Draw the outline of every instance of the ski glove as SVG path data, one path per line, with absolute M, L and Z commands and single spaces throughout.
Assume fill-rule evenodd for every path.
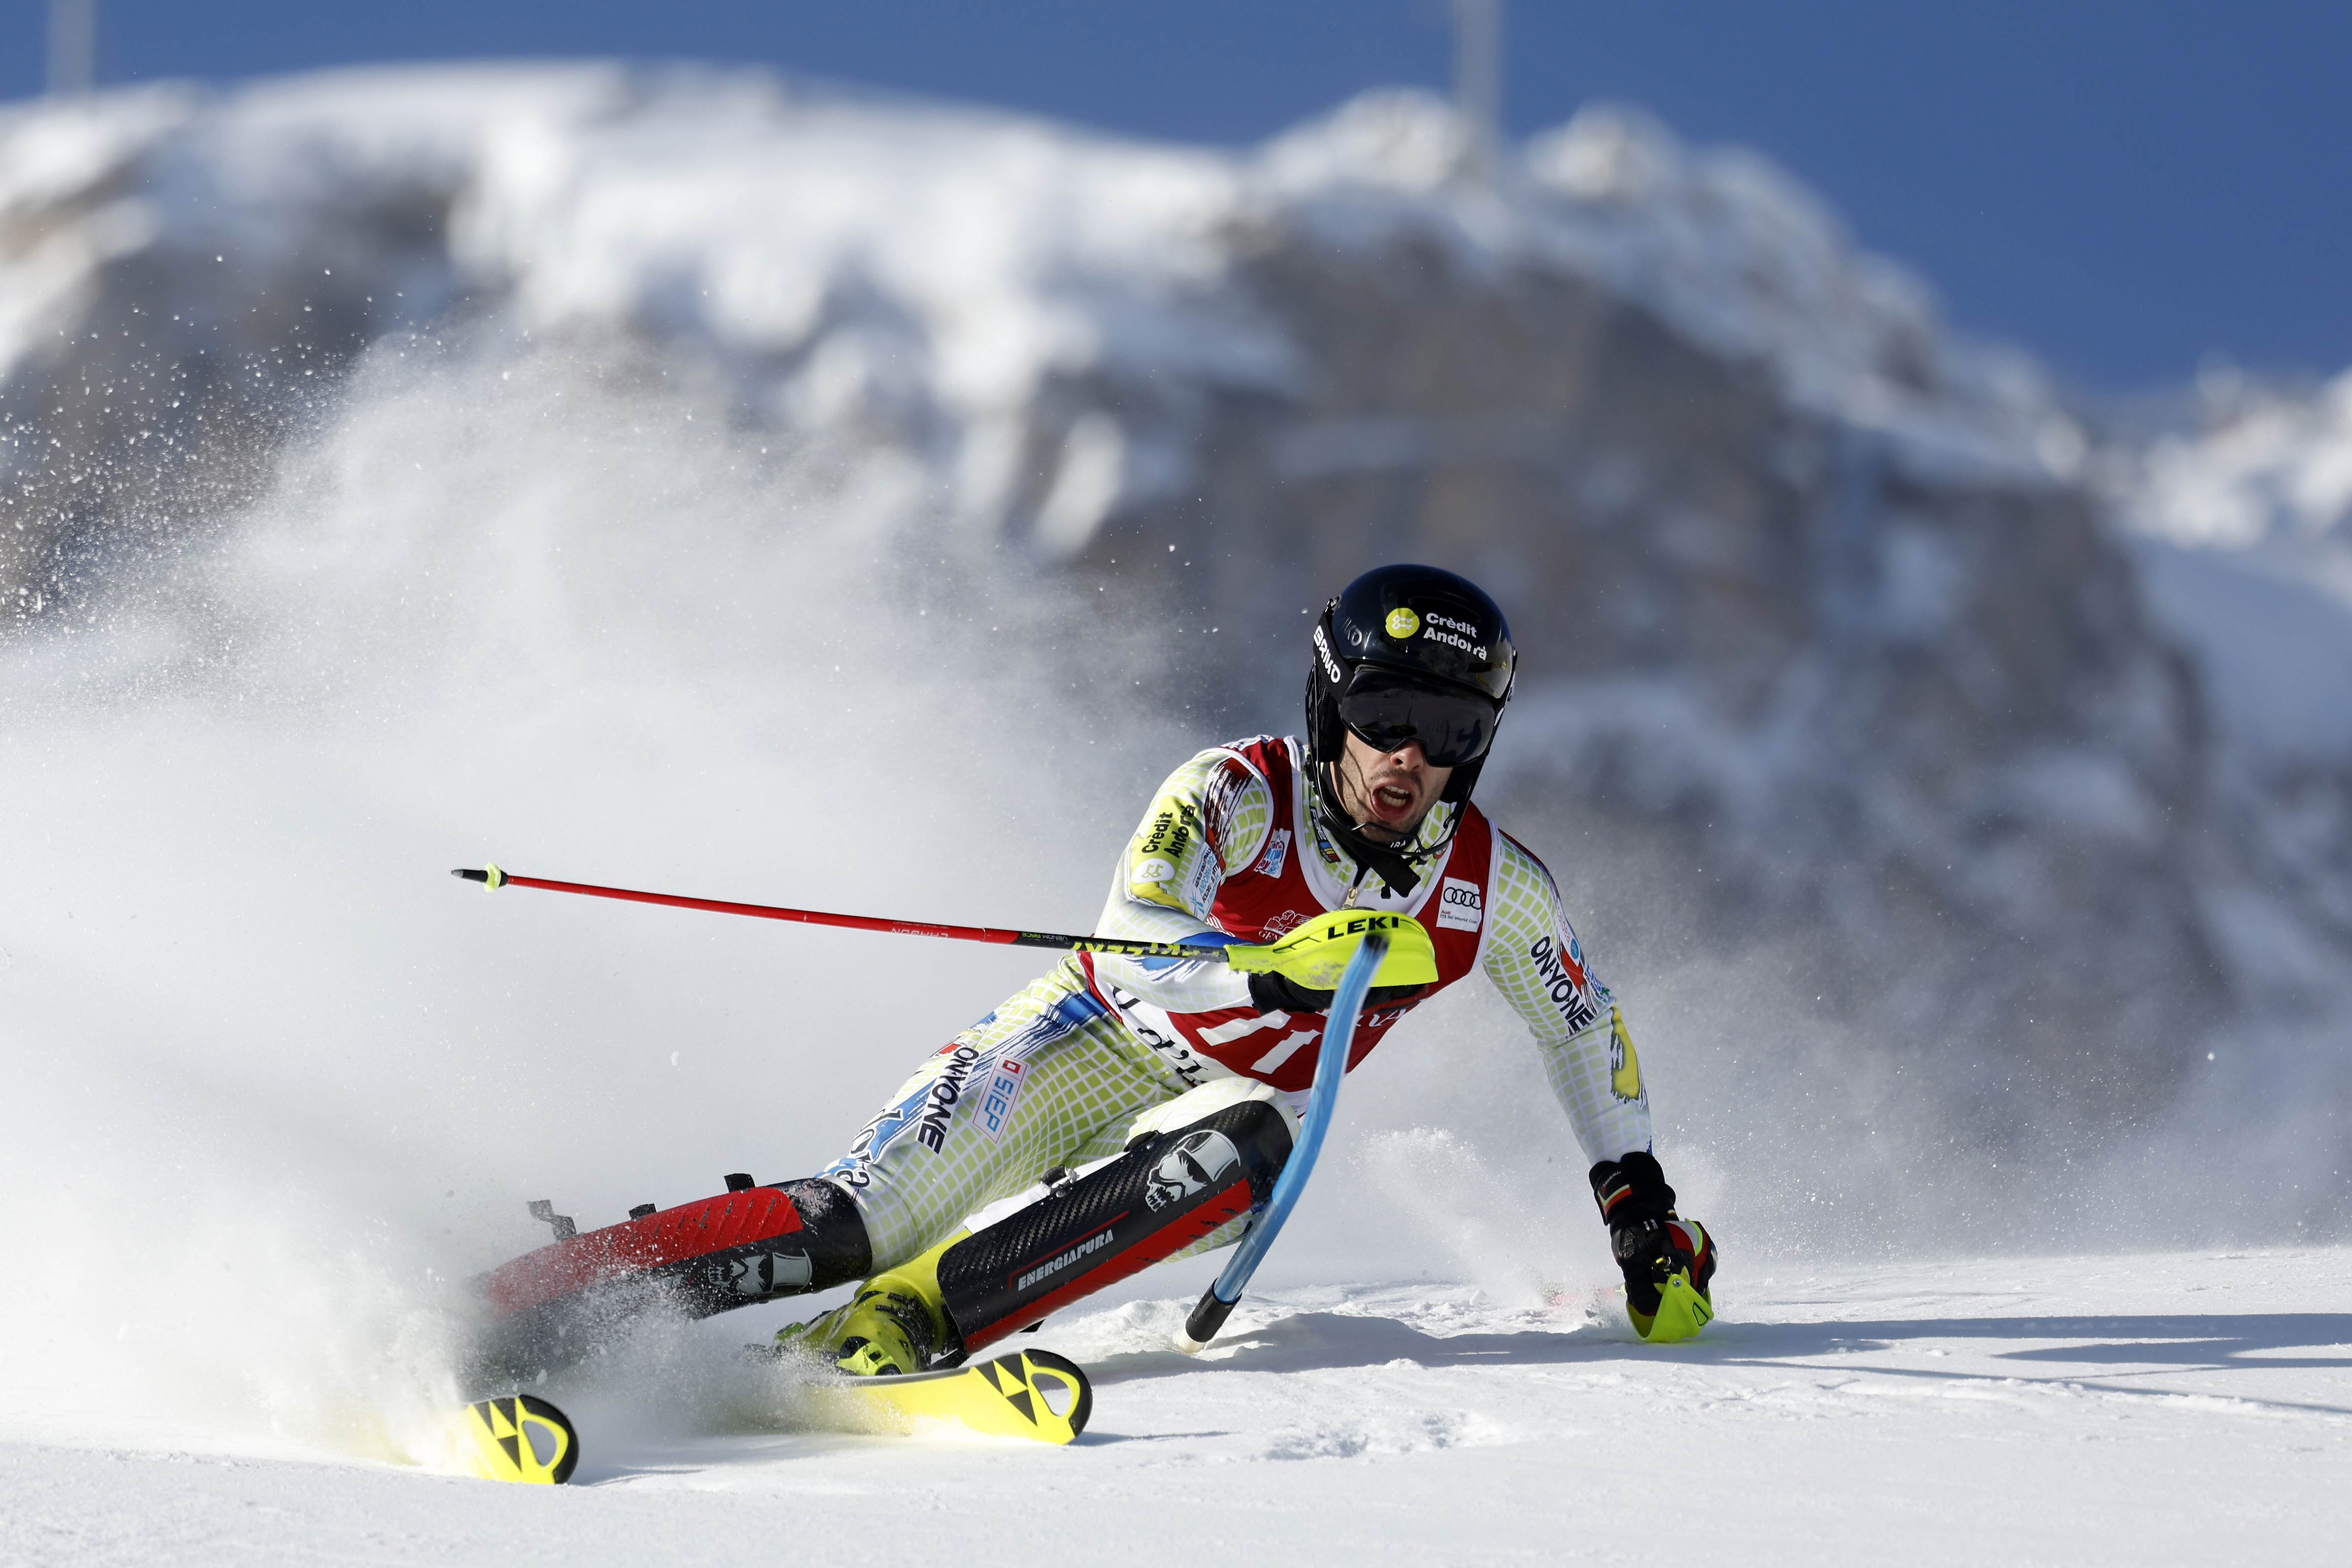
M 1375 970 L 1366 1005 L 1380 1006 L 1416 995 L 1438 982 L 1433 946 L 1425 928 L 1406 915 L 1340 909 L 1307 921 L 1267 945 L 1227 948 L 1227 963 L 1246 974 L 1254 1005 L 1261 1012 L 1313 1013 L 1328 1010 L 1346 967 L 1369 932 L 1379 930 L 1387 939 L 1389 948 Z
M 1612 1251 L 1625 1279 L 1628 1307 L 1646 1317 L 1654 1317 L 1661 1308 L 1661 1287 L 1675 1271 L 1689 1268 L 1693 1286 L 1703 1295 L 1708 1291 L 1716 1263 L 1714 1248 L 1696 1227 L 1682 1225 L 1675 1212 L 1675 1194 L 1657 1161 L 1647 1151 L 1636 1151 L 1620 1161 L 1598 1163 L 1589 1174 L 1601 1212 L 1611 1231 Z
M 1337 992 L 1309 988 L 1281 973 L 1250 973 L 1247 978 L 1253 1005 L 1263 1013 L 1280 1011 L 1295 1015 L 1327 1012 Z M 1374 985 L 1367 992 L 1366 1007 L 1376 1008 L 1420 994 L 1428 988 L 1420 984 Z

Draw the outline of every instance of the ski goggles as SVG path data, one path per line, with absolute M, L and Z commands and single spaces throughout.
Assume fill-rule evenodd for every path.
M 1499 720 L 1499 709 L 1492 700 L 1464 689 L 1426 684 L 1407 674 L 1368 664 L 1358 666 L 1337 702 L 1339 714 L 1349 730 L 1381 752 L 1391 752 L 1417 741 L 1431 765 L 1452 768 L 1476 761 L 1487 752 Z

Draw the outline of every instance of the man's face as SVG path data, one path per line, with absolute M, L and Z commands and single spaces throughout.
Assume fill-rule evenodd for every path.
M 1412 837 L 1429 808 L 1444 792 L 1454 769 L 1431 765 L 1416 740 L 1393 752 L 1381 753 L 1351 731 L 1345 731 L 1346 753 L 1337 771 L 1341 808 L 1376 842 L 1400 842 Z

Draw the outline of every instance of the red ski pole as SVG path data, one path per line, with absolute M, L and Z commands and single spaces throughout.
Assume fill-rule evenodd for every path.
M 457 868 L 451 875 L 494 889 L 508 885 L 743 916 L 843 928 L 1020 946 L 1108 953 L 1129 957 L 1159 957 L 1192 961 L 1230 962 L 1233 949 L 947 924 L 862 916 L 710 900 L 511 875 L 492 864 L 479 869 Z M 1254 956 L 1264 950 L 1248 948 L 1237 950 Z

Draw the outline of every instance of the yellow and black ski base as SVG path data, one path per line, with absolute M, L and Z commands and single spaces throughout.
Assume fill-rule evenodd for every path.
M 931 1422 L 952 1421 L 981 1434 L 1066 1445 L 1084 1431 L 1092 1409 L 1091 1387 L 1084 1372 L 1075 1363 L 1048 1351 L 1028 1350 L 948 1370 L 908 1375 L 829 1379 L 808 1391 L 812 1405 L 826 1416 L 855 1427 L 912 1432 Z
M 449 1421 L 449 1433 L 460 1463 L 469 1473 L 485 1479 L 530 1484 L 562 1485 L 576 1468 L 581 1446 L 575 1427 L 558 1407 L 530 1394 L 517 1394 L 480 1401 L 467 1406 Z

